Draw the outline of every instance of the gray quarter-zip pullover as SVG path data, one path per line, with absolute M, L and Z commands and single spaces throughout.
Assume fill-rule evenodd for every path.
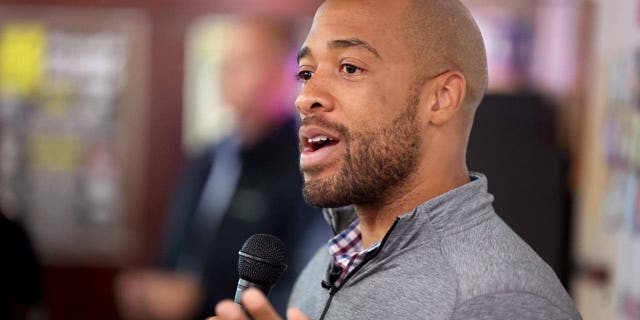
M 545 319 L 581 319 L 571 299 L 550 267 L 496 215 L 492 206 L 493 196 L 487 192 L 487 180 L 483 175 L 474 173 L 470 182 L 422 204 L 410 212 L 399 216 L 375 253 L 351 273 L 339 287 L 332 286 L 329 280 L 332 260 L 327 248 L 320 249 L 300 276 L 291 295 L 289 305 L 300 309 L 312 319 Z M 350 209 L 324 210 L 335 232 L 339 232 L 357 217 Z

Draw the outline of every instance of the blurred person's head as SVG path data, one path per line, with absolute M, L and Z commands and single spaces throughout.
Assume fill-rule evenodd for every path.
M 258 140 L 260 135 L 266 132 L 292 111 L 291 93 L 293 76 L 286 70 L 292 41 L 288 24 L 280 20 L 263 17 L 242 17 L 237 19 L 230 29 L 229 40 L 224 50 L 222 73 L 222 95 L 227 105 L 233 109 L 237 123 L 237 130 L 243 139 L 251 141 Z
M 487 69 L 484 45 L 479 30 L 467 9 L 457 0 L 352 1 L 346 0 L 328 0 L 317 11 L 310 31 L 299 53 L 299 76 L 304 84 L 295 103 L 302 117 L 301 142 L 303 146 L 301 165 L 305 180 L 304 192 L 308 202 L 321 207 L 336 207 L 350 204 L 375 205 L 402 198 L 403 193 L 412 192 L 422 197 L 439 195 L 468 180 L 466 165 L 466 147 L 475 111 L 487 87 Z M 317 136 L 318 144 L 308 141 Z

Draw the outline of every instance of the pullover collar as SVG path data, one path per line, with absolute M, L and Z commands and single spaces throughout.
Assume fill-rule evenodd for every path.
M 400 243 L 395 243 L 402 245 L 407 241 L 414 238 L 414 233 L 426 224 L 438 234 L 454 234 L 468 229 L 492 216 L 493 212 L 492 208 L 493 196 L 487 192 L 487 179 L 483 174 L 470 172 L 471 181 L 459 187 L 442 194 L 423 203 L 411 211 L 397 217 L 393 233 L 399 236 L 390 238 L 396 238 Z M 358 218 L 352 205 L 347 207 L 324 209 L 323 211 L 325 218 L 337 235 Z M 394 241 L 388 241 L 387 246 L 392 245 Z

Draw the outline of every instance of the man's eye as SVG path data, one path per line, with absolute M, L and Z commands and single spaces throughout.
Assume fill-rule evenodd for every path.
M 302 71 L 298 71 L 300 72 L 296 73 L 296 78 L 301 81 L 306 81 L 310 80 L 313 74 L 311 71 L 304 70 Z
M 342 72 L 345 72 L 350 74 L 354 74 L 358 72 L 362 71 L 362 69 L 351 64 L 347 64 L 349 63 L 345 64 L 342 64 L 340 68 L 341 73 Z

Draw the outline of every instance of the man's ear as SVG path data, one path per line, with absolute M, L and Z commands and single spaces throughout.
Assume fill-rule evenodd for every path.
M 462 106 L 466 93 L 466 80 L 463 74 L 457 71 L 448 71 L 431 80 L 432 84 L 431 96 L 429 100 L 430 122 L 437 126 L 445 123 L 455 116 Z

